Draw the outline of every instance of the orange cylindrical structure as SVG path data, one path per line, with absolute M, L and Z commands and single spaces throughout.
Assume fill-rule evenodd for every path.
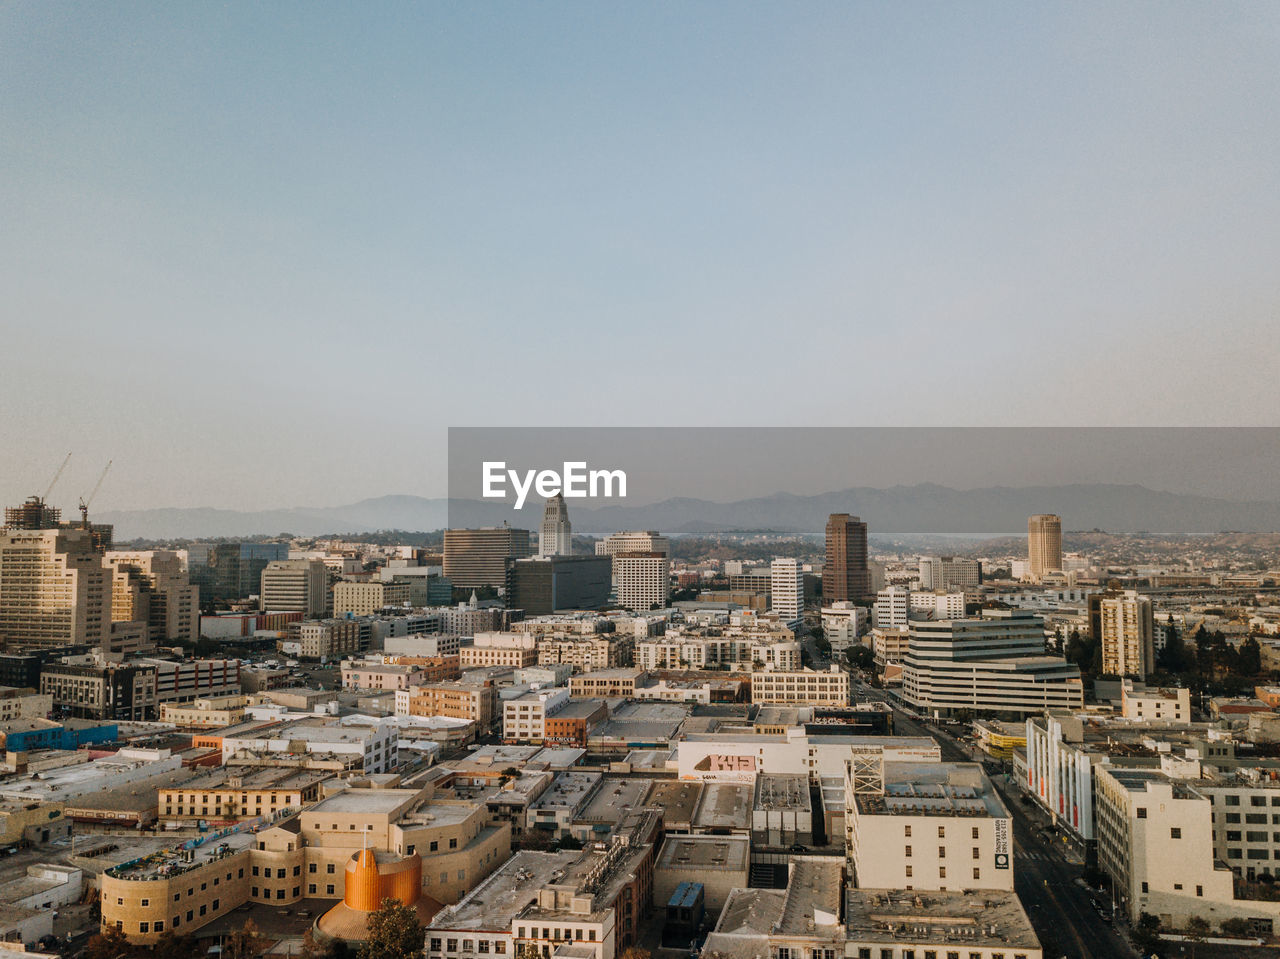
M 352 909 L 368 912 L 376 911 L 384 899 L 391 898 L 411 907 L 421 896 L 422 861 L 416 853 L 403 857 L 388 853 L 365 849 L 353 855 L 346 864 L 344 903 Z

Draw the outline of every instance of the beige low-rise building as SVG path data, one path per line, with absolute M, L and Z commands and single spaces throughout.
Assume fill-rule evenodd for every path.
M 183 728 L 222 728 L 242 722 L 245 715 L 246 698 L 242 694 L 199 699 L 186 703 L 163 703 L 160 707 L 160 721 L 170 723 Z
M 320 784 L 330 778 L 329 772 L 275 767 L 215 767 L 180 784 L 159 790 L 159 816 L 162 822 L 204 821 L 209 822 L 234 822 L 266 816 L 272 817 L 286 811 L 297 811 L 320 799 Z
M 635 698 L 638 687 L 642 686 L 649 680 L 649 675 L 646 671 L 636 668 L 612 668 L 595 670 L 570 677 L 570 695 L 574 698 Z
M 1126 679 L 1122 686 L 1122 714 L 1125 719 L 1143 722 L 1159 722 L 1190 723 L 1192 719 L 1190 690 L 1186 688 L 1167 688 L 1145 687 Z
M 779 671 L 767 670 L 752 672 L 751 677 L 751 694 L 753 704 L 796 704 L 848 707 L 850 700 L 849 675 L 838 666 L 832 665 L 828 671 L 805 670 L 795 671 Z
M 406 582 L 344 582 L 337 582 L 333 588 L 333 611 L 335 617 L 375 615 L 390 607 L 407 607 L 410 602 L 410 584 Z
M 248 902 L 292 907 L 305 898 L 339 899 L 344 895 L 348 861 L 366 848 L 422 858 L 422 892 L 440 902 L 456 902 L 510 857 L 510 830 L 506 823 L 491 825 L 482 805 L 459 800 L 436 800 L 430 785 L 417 789 L 344 788 L 296 815 L 290 815 L 259 831 L 231 833 L 191 849 L 178 846 L 162 854 L 153 854 L 106 870 L 101 879 L 102 929 L 118 928 L 135 944 L 152 945 L 166 932 L 189 933 Z
M 486 730 L 497 720 L 498 697 L 496 688 L 491 682 L 473 683 L 450 681 L 416 686 L 395 692 L 395 708 L 397 715 L 410 716 L 441 716 L 450 718 L 471 720 Z

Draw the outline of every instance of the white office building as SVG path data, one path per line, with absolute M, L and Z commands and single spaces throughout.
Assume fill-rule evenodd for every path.
M 804 603 L 804 576 L 802 567 L 797 559 L 775 558 L 771 565 L 771 608 L 785 624 L 799 623 L 802 618 Z

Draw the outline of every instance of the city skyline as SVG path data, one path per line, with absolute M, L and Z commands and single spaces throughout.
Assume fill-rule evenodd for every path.
M 344 502 L 382 493 L 439 494 L 445 465 L 431 454 L 448 424 L 523 421 L 593 424 L 710 423 L 1243 424 L 1272 422 L 1280 383 L 1270 342 L 1280 235 L 1277 134 L 1267 106 L 1280 98 L 1273 57 L 1280 12 L 1268 6 L 1172 4 L 1140 10 L 1100 4 L 1027 8 L 648 6 L 644 8 L 389 6 L 381 18 L 335 4 L 283 10 L 235 3 L 201 9 L 12 3 L 0 15 L 0 209 L 5 210 L 6 354 L 0 488 L 8 501 L 40 490 L 67 449 L 77 450 L 66 502 L 89 490 L 103 462 L 115 460 L 99 508 L 204 504 L 233 508 Z M 499 362 L 576 371 L 585 384 L 605 356 L 649 372 L 647 387 L 588 404 L 577 389 L 546 390 L 524 375 L 474 390 L 465 356 L 475 343 L 498 347 Z M 819 374 L 804 378 L 798 405 L 751 402 L 770 388 L 748 375 L 788 328 Z M 378 487 L 369 489 L 365 460 L 379 462 Z

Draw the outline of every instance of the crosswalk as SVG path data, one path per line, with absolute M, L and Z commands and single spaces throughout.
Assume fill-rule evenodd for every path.
M 1014 859 L 1029 859 L 1037 861 L 1048 861 L 1051 857 L 1045 853 L 1032 851 L 1034 852 L 1021 852 L 1016 855 Z

